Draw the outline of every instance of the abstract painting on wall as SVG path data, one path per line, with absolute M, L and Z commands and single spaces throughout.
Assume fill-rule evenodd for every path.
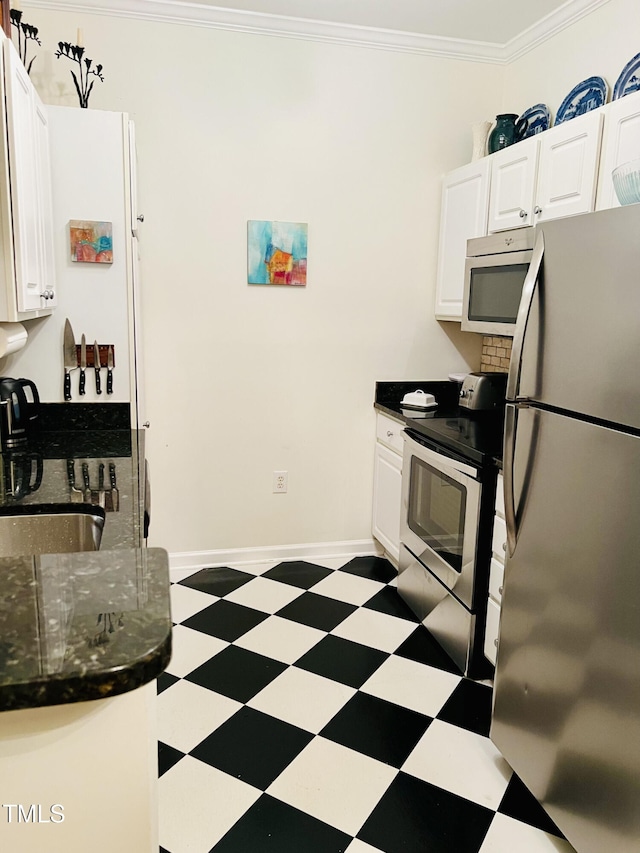
M 307 282 L 307 223 L 298 223 L 263 221 L 248 221 L 248 284 L 257 284 L 305 286 Z
M 77 262 L 84 262 L 109 264 L 113 263 L 113 252 L 112 223 L 108 222 L 71 220 L 69 223 L 71 260 Z

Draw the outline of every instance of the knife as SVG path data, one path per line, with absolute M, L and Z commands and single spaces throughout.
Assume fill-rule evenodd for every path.
M 77 356 L 74 334 L 70 323 L 67 317 L 65 323 L 63 345 L 64 367 L 65 372 L 64 381 L 64 400 L 67 401 L 71 400 L 71 376 L 70 371 L 78 367 Z
M 106 394 L 113 394 L 113 369 L 114 365 L 113 352 L 113 347 L 109 345 L 107 355 L 107 365 L 108 369 L 107 376 L 107 383 Z
M 94 341 L 93 350 L 94 348 L 94 356 L 95 378 L 95 386 L 96 394 L 100 395 L 102 393 L 100 377 L 100 370 L 101 366 L 99 348 L 97 342 L 98 341 Z
M 79 395 L 85 395 L 85 390 L 86 375 L 85 373 L 87 364 L 86 347 L 86 338 L 84 332 L 81 337 L 80 369 L 79 388 Z

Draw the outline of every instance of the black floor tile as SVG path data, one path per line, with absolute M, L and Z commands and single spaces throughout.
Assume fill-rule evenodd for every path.
M 387 583 L 397 577 L 397 572 L 388 560 L 379 557 L 371 556 L 366 556 L 362 557 L 356 557 L 343 566 L 339 570 L 365 578 L 385 583 Z
M 353 687 L 359 688 L 370 676 L 389 656 L 388 654 L 344 639 L 328 635 L 319 642 L 296 662 L 295 666 Z
M 468 853 L 478 853 L 494 815 L 493 811 L 401 772 L 394 780 L 358 834 L 357 838 L 387 853 Z
M 164 671 L 157 679 L 157 693 L 159 694 L 170 687 L 176 682 L 180 680 L 177 676 L 171 674 Z
M 415 615 L 401 598 L 395 587 L 385 586 L 368 601 L 363 606 L 368 609 L 394 616 L 395 617 L 418 623 L 419 621 Z
M 564 838 L 563 834 L 540 804 L 516 774 L 514 773 L 511 778 L 499 807 L 497 811 L 549 833 Z
M 248 707 L 243 707 L 190 752 L 192 756 L 252 786 L 265 790 L 285 768 L 307 745 L 314 735 L 297 727 Z
M 230 593 L 252 580 L 254 575 L 234 569 L 222 567 L 204 569 L 178 582 L 182 585 L 220 597 Z
M 185 620 L 182 624 L 188 627 L 221 639 L 232 642 L 237 639 L 263 621 L 268 618 L 268 614 L 228 601 L 220 600 Z
M 244 649 L 229 646 L 186 676 L 187 680 L 241 702 L 247 702 L 288 667 L 285 664 Z
M 431 718 L 373 696 L 358 691 L 352 698 L 325 727 L 319 734 L 324 737 L 397 768 L 401 766 L 431 723 Z
M 311 816 L 267 795 L 263 794 L 257 801 L 219 842 L 213 847 L 210 853 L 343 853 L 351 841 L 351 837 Z
M 158 776 L 161 776 L 172 767 L 181 759 L 184 757 L 184 753 L 170 746 L 159 741 L 158 744 Z
M 265 572 L 262 576 L 269 579 L 286 583 L 299 588 L 308 589 L 332 573 L 332 570 L 304 561 L 292 561 L 290 562 L 284 562 Z
M 400 646 L 395 652 L 395 654 L 412 660 L 432 666 L 457 675 L 462 675 L 460 670 L 424 626 L 420 625 Z
M 278 616 L 325 631 L 331 631 L 358 608 L 353 605 L 310 592 L 306 592 L 277 612 Z
M 437 715 L 438 719 L 471 731 L 488 738 L 491 720 L 492 690 L 489 686 L 464 678 L 455 689 L 445 704 Z

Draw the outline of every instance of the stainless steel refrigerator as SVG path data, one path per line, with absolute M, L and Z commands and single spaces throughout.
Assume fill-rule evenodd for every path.
M 545 223 L 536 228 L 536 245 L 525 285 L 514 338 L 505 428 L 504 471 L 508 544 L 491 733 L 492 740 L 579 853 L 629 853 L 640 850 L 640 204 Z

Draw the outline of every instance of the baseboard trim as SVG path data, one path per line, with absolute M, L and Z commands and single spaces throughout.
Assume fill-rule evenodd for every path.
M 182 572 L 187 569 L 199 570 L 203 568 L 276 561 L 311 560 L 315 558 L 351 558 L 359 556 L 381 556 L 383 551 L 379 544 L 373 539 L 320 543 L 314 543 L 219 550 L 169 553 L 170 571 Z

